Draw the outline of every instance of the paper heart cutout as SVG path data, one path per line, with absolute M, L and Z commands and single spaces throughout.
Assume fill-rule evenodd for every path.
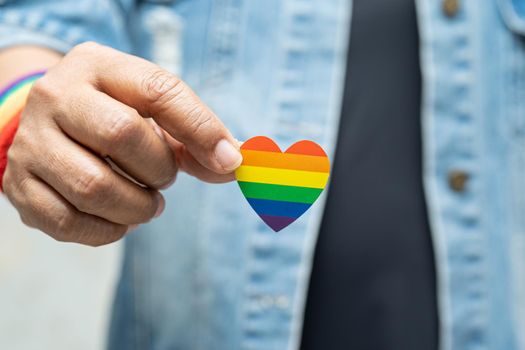
M 324 150 L 314 142 L 306 140 L 296 142 L 283 153 L 279 147 L 272 139 L 262 136 L 256 136 L 244 142 L 240 149 L 243 156 L 243 161 L 240 167 L 236 170 L 235 175 L 241 190 L 250 205 L 266 224 L 276 232 L 280 231 L 298 219 L 317 199 L 326 185 L 330 171 L 330 162 Z

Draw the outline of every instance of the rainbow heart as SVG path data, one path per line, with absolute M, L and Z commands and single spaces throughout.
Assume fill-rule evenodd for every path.
M 256 136 L 243 143 L 241 150 L 243 161 L 241 165 L 236 171 L 236 178 L 242 192 L 248 201 L 250 205 L 267 225 L 277 232 L 288 226 L 300 217 L 317 199 L 326 185 L 330 171 L 330 162 L 324 150 L 314 142 L 305 140 L 297 142 L 291 146 L 283 153 L 279 147 L 272 139 L 262 136 Z

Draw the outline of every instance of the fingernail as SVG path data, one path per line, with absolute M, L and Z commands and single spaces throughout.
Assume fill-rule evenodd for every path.
M 232 171 L 239 167 L 242 162 L 242 157 L 239 151 L 225 139 L 218 141 L 215 150 L 215 156 L 218 162 L 224 170 L 228 171 Z
M 163 212 L 165 207 L 165 201 L 163 197 L 160 193 L 157 193 L 157 196 L 159 196 L 159 203 L 158 208 L 154 216 L 156 218 L 160 216 Z

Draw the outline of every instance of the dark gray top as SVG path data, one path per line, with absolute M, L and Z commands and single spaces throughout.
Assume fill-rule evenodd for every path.
M 337 349 L 404 350 L 437 350 L 438 332 L 434 259 L 422 185 L 422 163 L 420 113 L 421 84 L 417 22 L 413 0 L 354 0 L 354 5 L 345 93 L 337 148 L 332 174 L 332 181 L 315 256 L 306 309 L 302 346 L 303 350 Z

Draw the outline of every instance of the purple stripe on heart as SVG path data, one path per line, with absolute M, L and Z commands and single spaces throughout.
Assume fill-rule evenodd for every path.
M 280 216 L 264 215 L 265 214 L 261 215 L 260 216 L 265 223 L 269 226 L 276 232 L 280 231 L 281 230 L 289 225 L 294 222 L 297 218 Z

